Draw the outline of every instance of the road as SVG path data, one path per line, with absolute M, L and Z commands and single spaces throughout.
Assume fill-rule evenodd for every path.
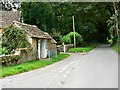
M 118 57 L 117 53 L 110 48 L 109 45 L 103 45 L 101 46 L 100 46 L 95 49 L 84 55 L 79 53 L 73 54 L 69 57 L 63 60 L 52 65 L 50 65 L 41 69 L 37 69 L 32 71 L 16 75 L 7 77 L 2 79 L 2 87 L 5 88 L 118 88 Z

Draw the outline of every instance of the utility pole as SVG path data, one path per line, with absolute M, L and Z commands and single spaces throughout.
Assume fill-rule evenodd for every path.
M 75 25 L 74 20 L 74 16 L 72 16 L 73 23 L 73 27 L 74 37 L 74 49 L 76 46 L 76 42 L 75 31 Z

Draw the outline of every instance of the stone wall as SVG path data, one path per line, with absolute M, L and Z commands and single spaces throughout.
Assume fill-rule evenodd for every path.
M 36 52 L 33 51 L 33 48 L 20 48 L 22 49 L 17 49 L 15 53 L 15 54 L 6 55 L 0 56 L 0 62 L 2 62 L 2 65 L 8 65 L 19 64 L 25 62 L 31 61 L 37 59 Z
M 49 39 L 48 41 L 48 50 L 55 49 L 57 49 L 57 47 L 56 43 L 51 43 Z
M 64 52 L 64 48 L 65 48 L 65 52 L 66 52 L 71 48 L 73 48 L 73 44 L 68 44 L 64 45 L 59 45 L 57 46 L 58 50 L 58 51 L 63 52 Z

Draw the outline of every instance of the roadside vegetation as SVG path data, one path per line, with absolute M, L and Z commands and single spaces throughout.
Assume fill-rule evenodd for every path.
M 71 53 L 84 52 L 88 52 L 92 50 L 101 44 L 89 44 L 91 45 L 87 45 L 83 47 L 82 45 L 82 47 L 72 48 L 67 51 Z
M 80 47 L 76 48 L 72 48 L 67 51 L 71 53 L 84 52 L 88 52 L 92 50 L 93 49 L 95 48 L 93 47 Z
M 117 52 L 120 54 L 120 38 L 119 38 L 116 43 L 112 45 L 112 48 Z
M 28 62 L 24 62 L 26 63 L 19 64 L 8 66 L 6 66 L 0 67 L 0 71 L 2 71 L 2 73 L 0 73 L 0 77 L 4 77 L 17 74 L 24 72 L 25 72 L 36 69 L 44 67 L 54 63 L 62 60 L 68 57 L 70 55 L 68 54 L 59 54 L 56 58 L 52 58 L 49 60 L 35 60 Z
M 120 54 L 120 46 L 119 46 L 116 44 L 112 46 L 113 49 Z

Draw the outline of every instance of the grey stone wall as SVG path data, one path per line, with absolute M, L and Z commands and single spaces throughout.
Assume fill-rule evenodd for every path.
M 70 48 L 73 48 L 73 44 L 67 44 L 65 45 L 65 49 L 66 53 Z M 58 45 L 57 47 L 60 52 L 64 52 L 64 45 Z
M 17 49 L 15 54 L 8 55 L 0 56 L 0 62 L 2 62 L 2 65 L 10 65 L 19 64 L 25 62 L 31 61 L 37 59 L 36 52 L 33 51 L 33 48 L 20 48 L 22 49 Z

